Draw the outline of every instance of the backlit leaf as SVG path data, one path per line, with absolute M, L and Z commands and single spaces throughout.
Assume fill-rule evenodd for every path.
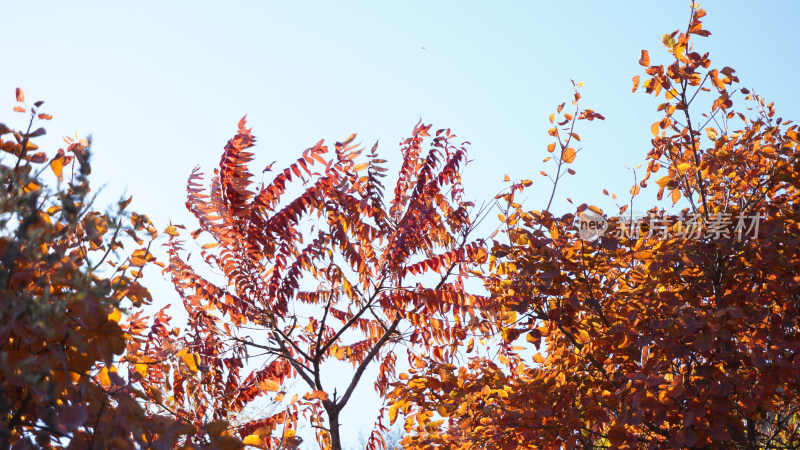
M 576 156 L 576 152 L 575 149 L 571 148 L 566 148 L 562 153 L 562 160 L 566 163 L 570 163 L 574 162 Z
M 641 50 L 641 55 L 639 60 L 639 64 L 646 67 L 650 65 L 649 51 L 645 50 Z

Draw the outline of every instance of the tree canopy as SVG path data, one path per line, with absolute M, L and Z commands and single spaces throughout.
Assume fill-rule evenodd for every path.
M 40 151 L 33 141 L 46 133 L 37 123 L 52 118 L 17 89 L 15 112 L 30 116 L 24 132 L 0 123 L 0 128 L 0 326 L 0 435 L 4 448 L 301 448 L 301 426 L 310 425 L 320 448 L 342 449 L 341 427 L 355 391 L 371 384 L 381 400 L 366 448 L 386 448 L 390 425 L 403 424 L 403 448 L 642 448 L 800 448 L 800 198 L 798 125 L 777 115 L 774 105 L 740 84 L 734 68 L 716 67 L 695 42 L 712 34 L 703 27 L 704 10 L 693 2 L 688 27 L 661 37 L 671 59 L 659 65 L 642 49 L 632 87 L 659 100 L 645 167 L 633 168 L 634 183 L 626 200 L 604 191 L 617 204 L 613 212 L 582 202 L 566 213 L 554 207 L 562 192 L 585 145 L 579 133 L 588 121 L 599 127 L 604 115 L 583 106 L 580 87 L 551 116 L 540 181 L 513 180 L 487 205 L 475 206 L 462 179 L 469 145 L 449 130 L 418 122 L 400 145 L 400 161 L 395 173 L 375 146 L 363 147 L 353 135 L 331 145 L 319 140 L 284 169 L 255 167 L 256 138 L 243 117 L 207 182 L 199 166 L 188 176 L 186 206 L 196 224 L 165 224 L 161 235 L 147 216 L 127 210 L 130 198 L 101 214 L 89 189 L 89 139 L 65 138 L 66 150 Z M 143 268 L 158 264 L 174 286 L 189 321 L 179 325 L 143 285 Z M 543 184 L 545 204 L 530 210 L 521 200 Z M 493 233 L 480 234 L 490 209 L 500 211 Z M 343 386 L 328 376 L 336 365 L 351 369 Z M 165 259 L 157 262 L 153 244 L 162 235 Z

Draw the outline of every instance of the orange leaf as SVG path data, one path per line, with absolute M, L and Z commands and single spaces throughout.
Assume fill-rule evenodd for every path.
M 280 384 L 273 380 L 269 379 L 265 379 L 259 383 L 258 388 L 259 390 L 272 392 L 276 392 L 280 390 Z
M 660 122 L 656 122 L 651 125 L 651 131 L 654 136 L 658 136 L 659 132 L 660 124 Z
M 51 160 L 50 165 L 51 169 L 60 182 L 62 179 L 62 172 L 66 159 L 65 155 L 63 151 L 59 151 L 59 152 L 53 160 Z
M 323 401 L 328 399 L 328 395 L 324 391 L 318 390 L 314 391 L 303 396 L 306 400 L 319 399 Z
M 19 102 L 23 102 L 25 99 L 24 93 L 21 88 L 17 87 L 16 90 L 16 100 Z
M 137 267 L 142 267 L 149 261 L 153 260 L 152 256 L 146 249 L 142 248 L 134 251 L 130 258 L 130 265 Z
M 640 78 L 640 76 L 636 75 L 638 76 L 633 77 L 633 87 L 632 92 L 636 92 L 637 88 L 638 89 Z
M 552 153 L 555 149 L 556 144 L 554 143 L 550 143 L 547 148 L 548 152 L 550 152 Z
M 566 148 L 562 153 L 562 160 L 567 163 L 570 163 L 574 162 L 576 155 L 576 151 L 572 148 Z
M 672 191 L 671 196 L 674 205 L 675 204 L 676 204 L 680 198 L 681 196 L 680 190 L 676 189 Z
M 656 182 L 659 186 L 663 188 L 664 187 L 672 181 L 672 178 L 669 176 L 665 176 L 660 178 L 656 181 Z
M 639 64 L 645 67 L 649 66 L 650 64 L 649 52 L 646 50 L 641 50 L 641 55 L 639 60 Z

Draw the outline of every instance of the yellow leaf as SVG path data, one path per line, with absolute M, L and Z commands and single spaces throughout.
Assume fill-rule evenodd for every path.
M 280 390 L 280 384 L 275 381 L 270 379 L 267 379 L 260 382 L 258 386 L 259 390 L 265 391 L 276 392 Z
M 640 187 L 638 185 L 634 185 L 631 189 L 630 193 L 631 193 L 632 196 L 636 196 L 638 195 L 640 191 Z
M 59 181 L 63 179 L 62 174 L 65 161 L 65 155 L 59 153 L 52 161 L 51 159 L 50 165 L 51 169 L 56 176 L 59 180 Z
M 566 148 L 562 153 L 562 160 L 567 163 L 571 163 L 575 161 L 576 153 L 575 149 L 571 148 Z
M 365 169 L 369 166 L 369 163 L 361 163 L 363 164 L 359 164 L 353 167 L 353 171 L 355 172 L 358 172 Z
M 194 354 L 189 352 L 188 349 L 184 349 L 176 353 L 183 361 L 192 373 L 196 373 L 198 370 L 196 363 L 195 356 Z
M 533 357 L 534 362 L 541 364 L 545 362 L 545 358 L 540 353 L 536 353 Z
M 35 181 L 31 181 L 31 182 L 25 185 L 24 190 L 27 193 L 35 192 L 41 189 L 42 185 L 39 183 Z
M 651 125 L 651 131 L 654 136 L 658 136 L 660 127 L 660 123 L 658 122 L 656 122 Z
M 108 314 L 108 319 L 109 321 L 118 322 L 121 318 L 121 312 L 118 308 L 114 307 L 112 307 L 112 312 Z
M 139 373 L 142 377 L 145 377 L 147 373 L 148 368 L 148 364 L 135 364 L 135 368 L 134 366 L 135 371 Z
M 261 437 L 257 435 L 248 435 L 243 441 L 244 445 L 258 446 L 256 447 L 264 446 L 265 444 Z
M 664 187 L 672 181 L 672 178 L 669 176 L 665 176 L 660 178 L 656 181 L 657 185 L 663 188 Z
M 111 386 L 111 377 L 107 374 L 112 373 L 117 373 L 117 368 L 112 365 L 110 369 L 108 366 L 104 366 L 97 375 L 97 379 L 103 387 L 107 387 Z
M 714 140 L 716 140 L 718 135 L 716 130 L 715 129 L 711 127 L 707 127 L 705 130 L 707 135 L 709 139 Z
M 674 205 L 675 204 L 676 204 L 680 198 L 681 196 L 680 190 L 676 189 L 672 191 L 671 196 Z
M 142 267 L 149 261 L 153 259 L 152 255 L 144 248 L 142 248 L 134 251 L 130 258 L 130 265 L 137 267 Z
M 108 367 L 103 367 L 98 374 L 97 377 L 102 386 L 106 387 L 106 388 L 111 386 L 111 381 L 109 375 L 109 371 Z M 110 371 L 116 372 L 116 368 L 112 366 Z
M 559 238 L 559 231 L 557 226 L 555 225 L 557 224 L 553 224 L 550 229 L 550 234 L 551 238 L 555 240 Z
M 687 171 L 691 166 L 691 164 L 689 163 L 681 163 L 676 166 L 676 168 L 680 174 L 681 172 L 681 174 Z

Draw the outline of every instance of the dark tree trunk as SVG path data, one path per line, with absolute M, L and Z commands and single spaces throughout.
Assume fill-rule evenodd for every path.
M 332 447 L 332 450 L 341 450 L 342 448 L 341 444 L 340 431 L 339 415 L 340 411 L 337 405 L 333 405 L 325 408 L 328 416 L 329 422 L 329 427 Z

